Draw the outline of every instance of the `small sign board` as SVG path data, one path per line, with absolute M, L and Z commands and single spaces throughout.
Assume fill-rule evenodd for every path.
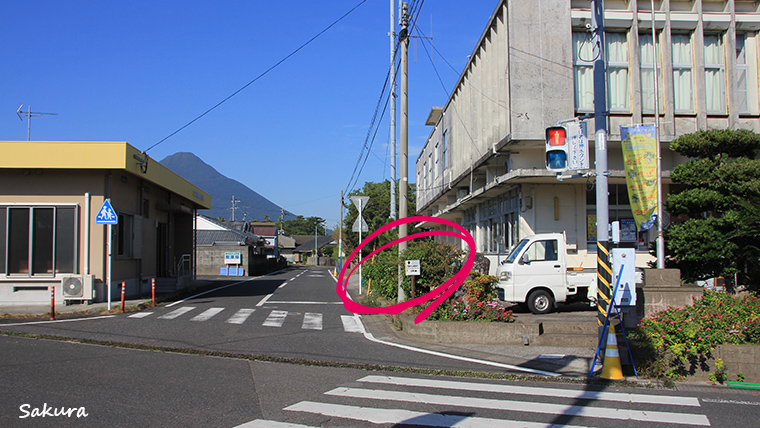
M 587 122 L 569 122 L 567 126 L 568 133 L 567 137 L 569 141 L 568 165 L 568 169 L 575 170 L 589 169 L 589 143 L 587 135 Z
M 609 285 L 614 286 L 619 283 L 615 296 L 615 305 L 619 307 L 636 306 L 636 285 L 635 256 L 635 249 L 631 248 L 615 248 L 611 250 L 612 256 L 613 282 Z M 618 281 L 618 274 L 620 278 Z
M 370 198 L 369 196 L 351 196 L 351 199 L 354 204 L 357 208 L 357 209 L 362 210 L 367 204 Z
M 95 220 L 97 225 L 98 224 L 114 225 L 118 224 L 118 217 L 113 208 L 111 204 L 109 199 L 106 199 L 99 210 Z
M 419 276 L 420 274 L 420 260 L 407 260 L 406 263 L 405 268 L 406 276 Z
M 226 265 L 230 264 L 234 264 L 236 265 L 241 264 L 241 252 L 225 252 L 224 255 L 224 261 Z

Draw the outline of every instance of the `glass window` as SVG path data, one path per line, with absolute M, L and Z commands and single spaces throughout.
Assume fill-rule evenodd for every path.
M 629 57 L 627 38 L 626 33 L 606 33 L 607 78 L 608 106 L 609 110 L 630 110 L 629 81 L 628 71 Z
M 441 162 L 442 170 L 443 170 L 447 169 L 449 165 L 448 164 L 448 132 L 447 130 L 443 132 L 442 139 L 442 149 Z
M 704 43 L 706 104 L 707 112 L 712 113 L 726 113 L 725 66 L 725 57 L 721 35 L 706 35 Z
M 585 31 L 581 32 L 573 32 L 573 66 L 575 93 L 575 110 L 586 110 L 590 111 L 594 109 L 593 101 L 594 99 L 593 76 L 593 64 L 594 56 L 592 43 L 589 39 L 589 33 Z
M 527 254 L 530 262 L 539 261 L 554 261 L 558 260 L 558 255 L 557 251 L 558 247 L 557 240 L 543 240 L 532 243 L 530 247 L 526 250 L 525 254 Z
M 693 82 L 692 69 L 693 65 L 692 60 L 692 54 L 690 36 L 682 34 L 674 34 L 672 37 L 672 53 L 673 71 L 674 87 L 675 109 L 676 112 L 694 112 L 694 107 Z
M 607 103 L 610 110 L 623 110 L 628 111 L 630 107 L 630 89 L 628 71 L 629 61 L 627 37 L 625 33 L 608 33 L 605 35 L 606 51 L 607 85 Z M 573 63 L 575 94 L 575 109 L 589 111 L 594 109 L 593 61 L 595 60 L 593 45 L 589 38 L 588 32 L 573 32 Z
M 744 34 L 736 34 L 736 57 L 737 89 L 738 113 L 749 113 L 748 93 L 747 62 L 746 47 L 745 49 L 746 35 Z
M 132 258 L 132 225 L 133 217 L 128 214 L 118 213 L 118 223 L 114 229 L 115 236 L 114 242 L 115 240 L 114 246 L 116 249 L 116 255 L 123 258 Z
M 29 238 L 29 218 L 30 212 L 29 208 L 9 208 L 8 213 L 8 273 L 15 274 L 29 274 L 29 247 L 30 243 Z
M 53 274 L 53 244 L 54 208 L 32 208 L 33 217 L 32 230 L 32 274 Z
M 4 274 L 6 271 L 6 223 L 7 211 L 6 207 L 0 207 L 0 274 Z
M 657 59 L 657 52 L 654 51 L 656 47 L 653 41 L 652 34 L 643 34 L 639 36 L 640 54 L 641 93 L 642 111 L 654 113 L 655 108 L 655 99 L 659 100 L 659 112 L 664 111 L 662 100 L 662 75 L 660 63 Z M 659 93 L 655 96 L 655 66 L 659 82 Z
M 75 256 L 77 247 L 76 242 L 77 227 L 76 226 L 77 222 L 76 209 L 73 207 L 62 207 L 56 209 L 55 244 L 55 269 L 56 273 L 75 273 Z

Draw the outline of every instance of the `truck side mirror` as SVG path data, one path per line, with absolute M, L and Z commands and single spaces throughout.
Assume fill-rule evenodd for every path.
M 521 258 L 521 263 L 524 264 L 530 264 L 530 259 L 528 254 L 526 253 L 524 253 Z

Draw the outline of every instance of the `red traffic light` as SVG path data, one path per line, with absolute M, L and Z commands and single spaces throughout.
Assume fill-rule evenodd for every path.
M 549 146 L 566 146 L 566 129 L 563 127 L 550 127 L 546 129 L 546 141 Z

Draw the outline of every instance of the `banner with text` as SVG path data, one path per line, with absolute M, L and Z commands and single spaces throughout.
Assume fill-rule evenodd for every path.
M 658 202 L 657 197 L 657 178 L 656 153 L 656 129 L 654 125 L 640 125 L 628 127 L 620 126 L 626 177 L 626 182 L 631 208 L 638 230 L 643 231 L 647 230 L 654 226 L 656 218 Z

